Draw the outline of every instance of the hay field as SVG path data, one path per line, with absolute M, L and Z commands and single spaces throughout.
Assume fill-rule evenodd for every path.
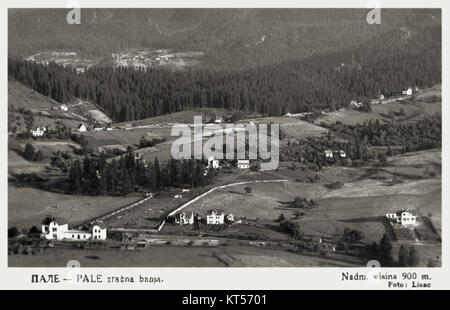
M 70 195 L 48 192 L 33 188 L 17 187 L 10 185 L 8 187 L 8 227 L 15 226 L 19 228 L 29 228 L 34 225 L 39 226 L 43 218 L 47 215 L 51 215 L 64 218 L 71 224 L 75 225 L 89 218 L 97 216 L 137 200 L 142 197 L 132 197 L 86 196 Z

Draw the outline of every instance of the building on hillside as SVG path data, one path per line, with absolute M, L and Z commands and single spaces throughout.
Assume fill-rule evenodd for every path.
M 78 125 L 77 130 L 77 131 L 82 132 L 86 132 L 87 130 L 86 126 L 82 123 Z
M 217 225 L 224 224 L 225 215 L 223 211 L 215 209 L 208 211 L 207 215 L 206 216 L 206 223 L 209 225 Z
M 66 104 L 62 104 L 60 107 L 60 110 L 66 112 L 68 111 L 68 106 Z
M 107 236 L 107 232 L 106 228 L 103 223 L 97 223 L 92 226 L 89 230 L 73 230 L 69 229 L 68 224 L 60 224 L 65 222 L 64 220 L 52 217 L 46 217 L 41 224 L 42 238 L 49 240 L 62 240 L 77 241 L 100 240 L 106 240 Z
M 46 128 L 44 127 L 37 127 L 34 129 L 30 130 L 30 133 L 31 131 L 33 137 L 42 137 L 44 134 L 46 130 Z
M 237 167 L 240 169 L 249 169 L 250 167 L 250 161 L 248 160 L 238 160 L 237 163 Z
M 181 225 L 192 225 L 194 222 L 194 213 L 192 212 L 181 212 L 175 215 L 175 223 Z
M 412 91 L 411 87 L 407 87 L 409 88 L 405 88 L 402 92 L 402 95 L 406 95 L 407 96 L 412 95 Z
M 345 151 L 341 150 L 339 152 L 339 156 L 342 158 L 346 158 L 347 155 Z
M 333 158 L 333 151 L 331 150 L 324 150 L 324 154 L 326 158 Z
M 230 224 L 234 223 L 235 221 L 234 215 L 230 213 L 231 214 L 227 214 L 225 218 L 226 222 Z
M 104 127 L 99 124 L 96 124 L 93 126 L 93 130 L 96 131 L 100 131 L 104 130 Z
M 218 160 L 213 157 L 209 157 L 208 160 L 208 167 L 215 169 L 219 169 L 220 167 L 219 160 Z
M 350 107 L 357 108 L 361 107 L 362 106 L 362 102 L 357 102 L 356 100 L 352 100 L 350 103 Z
M 404 210 L 393 213 L 387 213 L 386 216 L 389 220 L 402 225 L 411 225 L 416 224 L 417 216 L 416 211 L 411 211 Z

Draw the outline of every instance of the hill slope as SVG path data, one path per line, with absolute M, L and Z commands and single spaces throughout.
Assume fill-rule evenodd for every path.
M 84 57 L 109 59 L 111 55 L 129 48 L 146 49 L 174 49 L 178 51 L 200 51 L 205 53 L 205 63 L 212 68 L 233 69 L 246 68 L 308 57 L 314 54 L 322 54 L 349 49 L 370 41 L 378 35 L 401 28 L 407 31 L 411 28 L 440 24 L 440 10 L 382 10 L 383 22 L 379 25 L 370 25 L 365 21 L 368 10 L 364 9 L 82 9 L 82 25 L 73 26 L 66 23 L 67 9 L 10 9 L 8 13 L 9 55 L 25 57 L 46 50 L 59 50 L 77 52 Z

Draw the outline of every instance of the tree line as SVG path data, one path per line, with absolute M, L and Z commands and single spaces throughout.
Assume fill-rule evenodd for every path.
M 209 171 L 205 174 L 205 163 L 201 160 L 180 160 L 170 159 L 163 168 L 156 157 L 152 165 L 146 164 L 141 160 L 136 159 L 132 153 L 128 152 L 125 156 L 121 156 L 118 160 L 114 159 L 110 162 L 106 162 L 106 156 L 102 153 L 98 157 L 86 155 L 82 161 L 78 159 L 74 160 L 70 165 L 67 180 L 69 186 L 68 193 L 73 194 L 106 195 L 127 195 L 140 189 L 155 190 L 159 190 L 169 187 L 191 187 L 193 188 L 206 185 L 211 183 L 213 178 L 213 172 Z
M 397 39 L 404 44 L 392 44 L 379 40 L 358 49 L 361 62 L 336 67 L 336 62 L 339 57 L 335 54 L 328 54 L 311 57 L 307 59 L 287 61 L 281 64 L 264 66 L 238 71 L 218 71 L 198 69 L 173 72 L 168 70 L 152 68 L 148 69 L 118 68 L 95 66 L 89 69 L 83 74 L 79 74 L 72 68 L 64 67 L 51 63 L 47 65 L 9 58 L 8 65 L 9 78 L 18 80 L 39 92 L 60 102 L 69 102 L 75 98 L 80 98 L 94 102 L 103 108 L 114 120 L 119 122 L 146 118 L 201 107 L 222 108 L 275 116 L 287 113 L 314 111 L 326 108 L 335 109 L 348 106 L 351 100 L 365 98 L 378 98 L 379 94 L 392 95 L 397 93 L 407 86 L 427 87 L 441 82 L 441 64 L 440 27 L 425 27 L 417 31 L 413 40 Z

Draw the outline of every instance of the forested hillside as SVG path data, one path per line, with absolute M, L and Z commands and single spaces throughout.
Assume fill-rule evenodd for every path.
M 332 109 L 347 106 L 352 99 L 377 98 L 380 94 L 393 95 L 398 93 L 406 86 L 427 87 L 441 82 L 441 26 L 432 26 L 424 28 L 416 29 L 414 33 L 406 33 L 402 30 L 396 30 L 378 37 L 371 42 L 348 51 L 315 56 L 302 60 L 288 61 L 281 64 L 264 66 L 238 71 L 188 70 L 181 72 L 173 72 L 161 69 L 136 70 L 129 68 L 93 67 L 83 74 L 77 74 L 74 70 L 53 64 L 43 65 L 12 58 L 9 59 L 9 78 L 23 82 L 39 92 L 61 102 L 69 102 L 75 97 L 92 100 L 106 110 L 115 121 L 126 121 L 145 118 L 200 107 L 210 107 L 241 110 L 268 115 L 279 115 L 289 112 L 303 112 L 328 107 Z M 354 60 L 342 66 L 340 60 L 348 56 Z
M 76 52 L 83 57 L 108 59 L 114 53 L 129 49 L 174 49 L 178 51 L 200 51 L 205 54 L 204 65 L 209 69 L 237 70 L 307 58 L 315 54 L 323 54 L 355 48 L 374 39 L 378 36 L 400 28 L 414 32 L 416 28 L 441 24 L 440 10 L 382 9 L 382 20 L 380 25 L 369 25 L 366 21 L 367 9 L 119 9 L 81 9 L 81 25 L 67 25 L 66 20 L 67 9 L 9 9 L 8 14 L 8 48 L 10 57 L 26 57 L 36 53 L 51 50 Z

